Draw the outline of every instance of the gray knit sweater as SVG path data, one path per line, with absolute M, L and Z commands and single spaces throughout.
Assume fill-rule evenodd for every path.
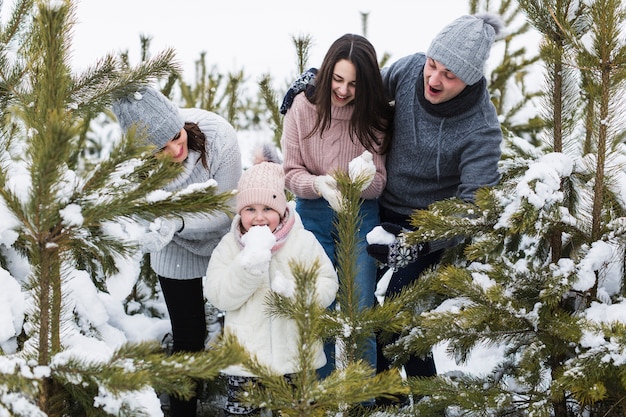
M 419 53 L 402 58 L 383 70 L 383 79 L 389 95 L 395 100 L 395 117 L 394 134 L 386 161 L 387 173 L 387 185 L 380 198 L 382 206 L 397 213 L 409 216 L 415 209 L 424 209 L 434 202 L 453 197 L 458 197 L 467 201 L 473 201 L 475 192 L 479 187 L 495 185 L 499 180 L 497 165 L 501 155 L 502 134 L 495 110 L 486 88 L 477 106 L 457 116 L 445 118 L 433 116 L 424 110 L 417 98 L 416 83 L 424 80 L 418 76 L 427 59 L 424 54 Z
M 165 189 L 171 191 L 183 189 L 190 184 L 205 182 L 213 178 L 217 183 L 217 193 L 235 190 L 242 171 L 241 156 L 235 130 L 225 119 L 213 113 L 199 109 L 181 109 L 180 113 L 185 121 L 197 123 L 206 137 L 206 147 L 208 170 L 204 168 L 197 152 L 190 151 L 188 157 L 184 162 L 184 172 Z M 200 278 L 205 275 L 212 251 L 229 229 L 233 213 L 216 212 L 209 214 L 188 216 L 184 217 L 184 227 L 163 250 L 150 254 L 152 269 L 159 275 L 167 278 L 182 279 Z M 230 202 L 234 213 L 234 199 Z

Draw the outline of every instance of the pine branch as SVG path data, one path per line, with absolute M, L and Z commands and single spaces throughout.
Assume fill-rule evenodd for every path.
M 93 408 L 94 397 L 107 392 L 111 395 L 123 398 L 123 394 L 150 388 L 182 398 L 189 398 L 196 394 L 196 380 L 213 380 L 218 376 L 221 369 L 244 360 L 244 350 L 231 338 L 226 338 L 208 351 L 193 353 L 179 353 L 168 356 L 162 350 L 159 344 L 152 342 L 136 344 L 127 344 L 119 348 L 108 361 L 88 361 L 82 358 L 71 357 L 60 360 L 50 367 L 50 377 L 87 411 Z M 38 389 L 48 377 L 43 374 L 30 365 L 15 363 L 15 373 L 0 373 L 0 384 L 7 392 L 20 392 L 23 397 L 34 405 L 37 399 Z M 142 410 L 133 410 L 135 416 Z M 11 399 L 3 396 L 2 401 Z M 97 408 L 92 411 L 97 414 Z
M 252 358 L 244 364 L 251 372 L 259 377 L 259 386 L 247 388 L 243 401 L 277 411 L 286 416 L 323 416 L 326 412 L 370 400 L 375 397 L 405 394 L 409 391 L 403 384 L 397 371 L 390 371 L 376 375 L 370 366 L 357 359 L 361 341 L 379 327 L 393 328 L 389 321 L 398 311 L 398 305 L 367 311 L 358 311 L 354 288 L 347 287 L 339 301 L 341 308 L 336 312 L 328 312 L 315 303 L 314 285 L 318 267 L 316 263 L 307 267 L 298 263 L 292 263 L 291 268 L 296 281 L 296 292 L 293 299 L 274 293 L 268 299 L 271 315 L 295 319 L 298 330 L 298 344 L 297 367 L 300 371 L 291 376 L 290 382 L 266 369 Z M 339 336 L 348 350 L 343 367 L 336 370 L 323 380 L 318 380 L 314 367 L 313 346 L 318 345 L 320 340 L 331 333 Z M 346 213 L 337 214 L 344 233 L 356 236 L 354 217 L 358 218 L 359 195 L 362 182 L 354 184 L 355 190 L 344 192 Z M 344 274 L 354 274 L 355 269 L 349 265 L 353 260 L 355 246 L 350 250 L 344 247 L 345 252 L 337 256 Z M 349 178 L 338 175 L 339 187 L 348 186 Z M 352 240 L 338 238 L 340 246 Z M 343 275 L 346 280 L 354 279 L 347 275 Z M 352 305 L 344 300 L 354 299 Z M 356 210 L 356 216 L 350 216 Z M 347 217 L 353 217 L 347 222 Z
M 515 405 L 515 397 L 509 390 L 505 380 L 495 380 L 490 377 L 479 377 L 465 374 L 459 375 L 446 376 L 439 376 L 432 378 L 410 378 L 408 382 L 412 392 L 419 393 L 425 397 L 424 402 L 419 402 L 414 406 L 413 411 L 416 415 L 425 416 L 441 415 L 446 409 L 453 408 L 461 415 L 484 416 L 502 416 L 519 412 Z
M 274 145 L 279 149 L 281 148 L 282 126 L 282 116 L 279 110 L 278 102 L 275 91 L 271 87 L 271 78 L 269 74 L 267 74 L 259 81 L 259 85 L 261 92 L 261 96 L 266 108 L 269 112 L 271 125 L 274 132 L 273 141 Z

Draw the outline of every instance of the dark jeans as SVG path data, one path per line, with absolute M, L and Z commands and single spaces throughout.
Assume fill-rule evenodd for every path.
M 403 288 L 417 280 L 424 270 L 436 264 L 440 261 L 443 250 L 440 250 L 421 257 L 416 261 L 403 268 L 399 269 L 393 273 L 386 292 L 386 296 L 392 296 L 398 294 Z M 411 355 L 409 359 L 403 364 L 407 376 L 431 376 L 436 375 L 436 370 L 433 355 L 423 358 Z M 409 217 L 396 213 L 381 206 L 380 211 L 381 222 L 388 222 L 400 225 L 408 229 L 412 229 L 409 221 Z M 385 371 L 391 367 L 391 363 L 383 354 L 384 343 L 380 341 L 377 345 L 377 372 Z M 378 269 L 378 278 L 379 280 L 386 271 L 386 269 Z M 394 335 L 390 341 L 392 343 L 398 340 L 399 335 Z
M 202 284 L 202 278 L 196 278 L 187 280 L 171 279 L 159 276 L 159 280 L 170 317 L 173 339 L 173 347 L 172 352 L 197 352 L 203 350 L 206 334 L 204 299 Z M 172 396 L 170 400 L 170 417 L 196 417 L 197 397 L 185 401 Z

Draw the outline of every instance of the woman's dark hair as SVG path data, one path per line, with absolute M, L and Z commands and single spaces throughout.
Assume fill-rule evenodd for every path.
M 198 124 L 190 122 L 185 122 L 184 127 L 188 137 L 187 142 L 188 149 L 195 151 L 200 153 L 203 166 L 208 170 L 208 165 L 206 151 L 206 137 L 204 133 L 199 128 Z
M 335 41 L 328 50 L 316 77 L 315 90 L 310 100 L 315 104 L 318 110 L 317 120 L 314 128 L 307 137 L 311 136 L 319 129 L 320 135 L 331 126 L 331 90 L 335 64 L 341 60 L 348 60 L 354 65 L 356 72 L 356 93 L 352 104 L 354 109 L 350 123 L 350 136 L 353 141 L 355 135 L 362 145 L 371 152 L 376 152 L 375 145 L 379 147 L 379 153 L 383 154 L 387 152 L 393 127 L 393 108 L 385 94 L 375 49 L 371 43 L 364 37 L 356 34 L 346 34 Z M 382 141 L 376 136 L 383 132 Z

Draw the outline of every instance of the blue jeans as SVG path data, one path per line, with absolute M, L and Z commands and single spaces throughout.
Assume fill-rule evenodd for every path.
M 361 226 L 358 233 L 357 273 L 355 277 L 355 286 L 358 292 L 359 306 L 361 310 L 374 307 L 376 299 L 374 293 L 376 285 L 376 273 L 377 267 L 374 259 L 367 254 L 366 249 L 367 243 L 365 239 L 366 234 L 379 224 L 379 208 L 376 200 L 363 200 L 360 211 L 361 221 Z M 331 261 L 336 265 L 335 249 L 337 236 L 333 225 L 334 217 L 334 212 L 325 200 L 321 198 L 312 200 L 308 199 L 297 199 L 296 210 L 299 214 L 306 229 L 312 232 L 321 244 Z M 328 363 L 317 371 L 322 379 L 329 375 L 335 367 L 335 343 L 326 343 L 324 347 Z M 373 336 L 365 341 L 362 359 L 376 369 L 376 338 Z

